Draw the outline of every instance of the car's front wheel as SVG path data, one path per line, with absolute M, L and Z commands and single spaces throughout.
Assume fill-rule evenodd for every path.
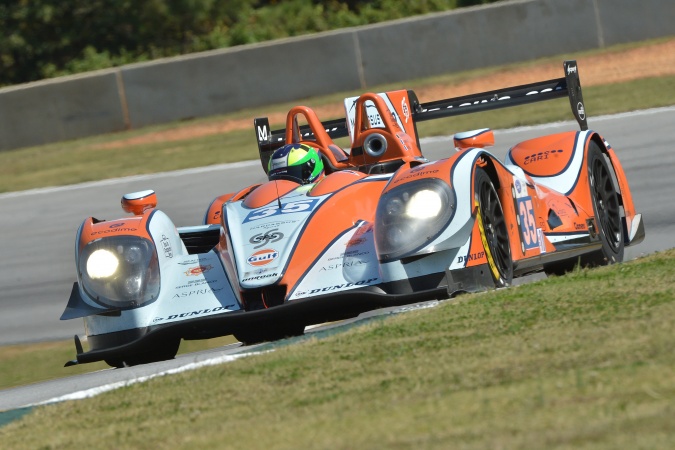
M 481 236 L 492 275 L 496 287 L 503 287 L 511 284 L 513 277 L 513 265 L 507 226 L 502 207 L 499 197 L 489 176 L 483 169 L 477 167 L 474 178 L 475 194 L 478 205 L 477 219 L 481 230 Z

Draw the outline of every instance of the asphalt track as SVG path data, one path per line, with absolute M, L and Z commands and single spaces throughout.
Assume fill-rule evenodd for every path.
M 158 207 L 168 214 L 178 226 L 200 224 L 208 204 L 216 196 L 265 179 L 262 169 L 258 160 L 177 172 L 112 180 L 64 187 L 0 194 L 0 345 L 50 340 L 70 339 L 75 334 L 83 334 L 82 320 L 59 321 L 75 278 L 74 259 L 74 242 L 76 230 L 83 219 L 89 215 L 106 220 L 125 216 L 119 204 L 122 194 L 153 188 L 158 194 Z M 602 117 L 589 117 L 589 127 L 600 132 L 613 146 L 625 169 L 638 211 L 643 214 L 647 236 L 642 244 L 626 250 L 626 259 L 675 246 L 675 191 L 673 129 L 675 122 L 675 106 Z M 564 122 L 495 132 L 496 146 L 490 150 L 502 159 L 508 147 L 519 141 L 544 134 L 577 129 L 576 123 Z M 451 138 L 431 138 L 422 140 L 423 153 L 430 159 L 436 159 L 453 152 Z M 449 129 L 448 133 L 463 131 Z

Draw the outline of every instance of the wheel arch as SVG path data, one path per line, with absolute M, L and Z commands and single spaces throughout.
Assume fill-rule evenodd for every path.
M 626 245 L 634 245 L 642 241 L 645 235 L 641 214 L 637 214 L 632 196 L 624 170 L 612 146 L 598 132 L 593 132 L 588 141 L 597 144 L 603 154 L 609 161 L 609 165 L 614 174 L 613 183 L 623 210 L 622 220 L 624 228 L 624 237 Z M 589 150 L 588 144 L 586 147 L 586 154 Z

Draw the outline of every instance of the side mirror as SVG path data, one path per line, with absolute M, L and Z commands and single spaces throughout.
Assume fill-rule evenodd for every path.
M 459 151 L 470 148 L 484 148 L 493 146 L 495 142 L 493 130 L 486 128 L 475 130 L 457 133 L 454 136 L 454 146 Z
M 152 190 L 143 191 L 126 194 L 122 197 L 121 204 L 124 211 L 138 216 L 143 214 L 145 210 L 156 207 L 157 203 L 157 198 L 155 192 Z

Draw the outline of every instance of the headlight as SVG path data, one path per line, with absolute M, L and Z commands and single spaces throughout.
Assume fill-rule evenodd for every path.
M 428 178 L 404 184 L 393 189 L 384 194 L 380 200 L 376 213 L 375 228 L 375 236 L 380 259 L 384 261 L 398 259 L 414 253 L 438 236 L 452 218 L 455 210 L 455 196 L 451 188 L 440 179 Z
M 158 296 L 160 285 L 159 268 L 155 248 L 149 240 L 133 236 L 119 236 L 102 239 L 91 242 L 84 248 L 79 261 L 79 269 L 84 290 L 95 300 L 102 305 L 124 309 L 138 306 L 155 300 Z

